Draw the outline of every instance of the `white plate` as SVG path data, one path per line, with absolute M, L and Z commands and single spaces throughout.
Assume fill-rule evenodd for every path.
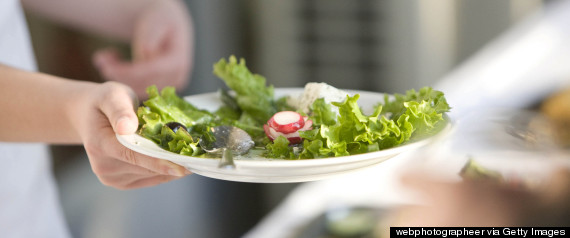
M 167 160 L 185 167 L 194 173 L 208 177 L 231 181 L 265 183 L 283 183 L 313 181 L 323 179 L 350 172 L 380 163 L 401 153 L 413 150 L 423 146 L 448 134 L 451 128 L 451 122 L 435 136 L 419 141 L 380 151 L 356 155 L 330 158 L 298 160 L 290 160 L 259 158 L 247 158 L 235 156 L 236 170 L 218 168 L 218 159 L 201 158 L 181 155 L 164 150 L 153 142 L 137 134 L 129 135 L 117 135 L 118 141 L 130 149 L 139 153 L 158 158 Z M 183 98 L 199 108 L 214 111 L 222 104 L 217 92 L 190 96 Z M 376 104 L 384 100 L 384 94 L 364 91 L 344 90 L 352 94 L 361 94 L 358 102 L 365 112 L 369 113 Z M 275 98 L 287 95 L 301 95 L 303 88 L 281 88 L 275 90 Z

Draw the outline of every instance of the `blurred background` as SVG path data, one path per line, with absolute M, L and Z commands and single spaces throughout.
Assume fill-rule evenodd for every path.
M 403 93 L 408 89 L 430 86 L 501 33 L 550 1 L 531 0 L 310 0 L 186 0 L 195 25 L 195 63 L 190 86 L 183 91 L 185 95 L 215 91 L 224 84 L 212 74 L 212 63 L 232 54 L 245 58 L 250 69 L 265 76 L 269 83 L 277 87 L 301 87 L 308 82 L 326 82 L 336 87 L 393 93 Z M 131 191 L 120 191 L 101 185 L 91 171 L 83 148 L 79 146 L 53 146 L 54 166 L 59 184 L 62 203 L 73 237 L 239 237 L 252 228 L 298 184 L 260 184 L 227 182 L 194 175 L 161 186 Z M 78 80 L 102 81 L 91 62 L 91 55 L 98 48 L 118 45 L 128 56 L 129 45 L 53 24 L 33 15 L 27 15 L 40 71 Z

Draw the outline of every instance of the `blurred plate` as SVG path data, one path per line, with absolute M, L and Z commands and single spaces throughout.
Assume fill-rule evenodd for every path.
M 446 119 L 446 125 L 439 133 L 432 137 L 409 143 L 393 148 L 374 152 L 356 155 L 330 158 L 294 160 L 271 159 L 260 157 L 251 157 L 235 156 L 236 170 L 218 169 L 218 159 L 202 158 L 181 155 L 164 150 L 151 141 L 137 134 L 127 135 L 117 135 L 118 141 L 128 148 L 145 155 L 167 160 L 185 167 L 194 173 L 208 177 L 231 181 L 265 183 L 282 183 L 301 182 L 319 180 L 359 170 L 382 162 L 404 152 L 412 151 L 448 134 L 451 129 L 451 123 Z M 189 101 L 198 108 L 214 111 L 222 105 L 218 93 L 207 93 L 185 97 L 185 100 Z M 349 94 L 361 94 L 358 103 L 363 109 L 365 113 L 369 113 L 376 104 L 384 100 L 384 94 L 364 91 L 346 90 Z M 304 88 L 284 88 L 275 90 L 275 98 L 289 95 L 301 95 Z
M 291 237 L 300 238 L 313 238 L 317 237 L 328 238 L 361 238 L 384 237 L 388 237 L 389 230 L 386 226 L 390 211 L 384 208 L 369 207 L 363 206 L 356 206 L 354 207 L 341 207 L 329 209 L 324 212 L 312 220 Z

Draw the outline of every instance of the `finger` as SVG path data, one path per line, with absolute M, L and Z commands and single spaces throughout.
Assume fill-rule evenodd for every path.
M 107 186 L 111 186 L 120 189 L 131 189 L 151 186 L 159 184 L 181 178 L 183 178 L 178 176 L 163 175 L 157 174 L 145 175 L 129 173 L 123 173 L 123 174 L 100 176 L 99 179 L 103 184 Z
M 127 163 L 139 166 L 160 174 L 164 175 L 179 176 L 177 177 L 185 176 L 188 172 L 183 166 L 177 165 L 168 161 L 151 157 L 137 153 L 119 144 L 116 151 L 113 153 L 116 153 L 116 158 L 117 158 Z
M 116 49 L 110 48 L 99 50 L 94 54 L 93 59 L 94 64 L 101 72 L 106 79 L 122 82 L 132 79 L 138 79 L 142 78 L 146 75 L 152 78 L 157 76 L 166 72 L 180 71 L 184 72 L 189 71 L 190 63 L 190 51 L 187 37 L 182 37 L 182 34 L 169 34 L 165 28 L 156 34 L 149 34 L 144 37 L 136 37 L 133 41 L 134 61 L 130 62 L 122 59 Z
M 141 24 L 141 27 L 136 28 L 133 40 L 132 50 L 134 54 L 134 61 L 138 61 L 151 59 L 159 55 L 162 50 L 166 47 L 166 41 L 168 33 L 168 29 L 167 27 L 152 25 Z
M 129 76 L 129 79 L 125 79 L 124 75 L 128 75 L 133 73 L 125 73 L 128 72 L 139 72 L 140 70 L 135 71 L 132 64 L 129 62 L 121 59 L 119 55 L 115 49 L 104 49 L 96 52 L 93 57 L 93 62 L 104 78 L 108 80 L 122 82 L 130 80 L 132 78 L 140 77 L 142 75 L 137 75 Z
M 186 87 L 188 82 L 187 78 L 190 70 L 190 63 L 189 56 L 184 52 L 175 52 L 165 51 L 159 56 L 150 59 L 133 62 L 128 62 L 121 60 L 112 50 L 99 52 L 95 58 L 96 63 L 101 74 L 106 80 L 120 82 L 131 86 L 137 96 L 143 99 L 147 97 L 146 88 L 151 85 L 156 85 L 159 89 L 168 86 L 172 86 L 176 88 L 182 88 Z
M 108 81 L 114 81 L 126 84 L 131 86 L 137 95 L 142 98 L 146 98 L 146 88 L 152 84 L 148 83 L 142 83 L 140 79 L 145 76 L 144 72 L 129 70 L 135 72 L 141 72 L 138 74 L 128 73 L 121 73 L 121 71 L 125 71 L 132 67 L 130 63 L 122 60 L 114 49 L 103 49 L 105 50 L 100 50 L 94 55 L 93 60 L 95 65 L 104 79 Z M 150 77 L 147 74 L 146 77 Z
M 106 83 L 105 87 L 103 90 L 103 96 L 99 106 L 101 111 L 108 119 L 115 133 L 122 135 L 135 133 L 138 127 L 138 118 L 134 110 L 137 104 L 137 100 L 133 91 L 129 88 L 123 85 L 112 83 Z
M 137 180 L 131 183 L 126 185 L 127 190 L 128 189 L 134 189 L 153 186 L 158 185 L 164 183 L 182 178 L 182 177 L 163 175 L 158 175 L 160 176 L 156 176 L 148 178 Z
M 112 176 L 122 175 L 126 174 L 135 175 L 140 175 L 141 177 L 145 177 L 156 176 L 162 174 L 138 165 L 134 165 L 120 160 L 114 160 L 122 164 L 115 167 L 115 169 L 110 169 L 107 175 Z M 168 175 L 172 176 L 181 177 L 191 174 L 191 172 L 182 166 L 177 165 L 169 161 L 164 160 L 160 160 L 161 166 L 164 166 L 168 167 L 168 170 L 174 169 L 180 171 L 172 172 L 168 172 L 167 176 Z M 148 157 L 153 160 L 159 160 L 157 158 Z
M 118 60 L 119 56 L 118 57 L 118 52 L 113 48 L 106 48 L 98 50 L 93 54 L 92 60 L 93 64 L 98 68 L 103 67 L 109 61 L 114 60 Z
M 103 140 L 93 141 L 100 145 L 95 145 L 91 143 L 85 147 L 90 160 L 93 171 L 104 184 L 115 187 L 130 183 L 135 180 L 160 175 L 165 175 L 181 177 L 192 173 L 183 167 L 166 160 L 161 160 L 143 155 L 127 149 L 123 147 L 116 140 L 112 132 L 111 137 Z M 118 152 L 124 148 L 125 152 Z M 116 141 L 110 144 L 109 141 Z
M 126 134 L 135 133 L 138 126 L 138 119 L 134 111 L 133 92 L 127 87 L 118 83 L 108 82 L 101 87 L 102 92 L 101 99 L 98 106 L 100 110 L 112 125 L 107 125 L 108 128 L 99 128 L 98 132 L 106 139 L 98 140 L 94 140 L 91 138 L 87 138 L 85 144 L 86 150 L 90 153 L 92 158 L 107 157 L 115 158 L 125 162 L 142 167 L 161 174 L 178 176 L 182 176 L 186 173 L 184 167 L 176 165 L 167 161 L 145 156 L 129 149 L 120 144 L 114 134 Z
M 148 61 L 132 63 L 119 63 L 111 65 L 108 65 L 104 72 L 106 79 L 120 82 L 128 85 L 132 85 L 134 90 L 139 97 L 146 98 L 146 88 L 151 85 L 155 85 L 159 88 L 162 88 L 166 86 L 172 86 L 176 88 L 181 88 L 185 87 L 187 82 L 186 77 L 189 66 L 184 66 L 180 65 L 180 61 L 175 61 L 162 57 L 160 58 L 156 58 Z
M 100 72 L 104 78 L 115 81 L 119 81 L 121 79 L 115 77 L 113 73 L 113 69 L 118 65 L 128 66 L 129 62 L 124 60 L 121 56 L 117 49 L 113 48 L 105 48 L 95 52 L 92 59 L 95 66 Z
M 137 165 L 134 165 L 125 161 L 109 157 L 105 157 L 103 160 L 101 159 L 91 164 L 93 171 L 98 175 L 102 177 L 112 177 L 121 176 L 125 174 L 136 174 L 142 176 L 155 176 L 159 174 L 159 173 Z
M 168 73 L 175 67 L 176 63 L 164 57 L 155 57 L 155 58 L 142 61 L 130 62 L 122 60 L 112 53 L 100 53 L 97 59 L 98 68 L 105 79 L 125 83 L 130 83 L 134 82 L 147 84 L 157 80 L 157 76 L 163 75 Z
M 134 80 L 138 83 L 147 84 L 149 85 L 162 79 L 167 79 L 171 81 L 174 77 L 174 81 L 184 81 L 190 69 L 190 54 L 187 48 L 187 43 L 183 44 L 180 39 L 170 39 L 171 44 L 162 43 L 166 45 L 170 45 L 170 47 L 151 46 L 141 46 L 136 48 L 145 48 L 152 51 L 153 57 L 146 57 L 135 59 L 133 62 L 123 61 L 115 49 L 105 49 L 97 51 L 93 57 L 93 62 L 105 79 L 115 81 L 126 83 L 128 84 Z M 164 42 L 169 42 L 165 38 Z M 147 43 L 151 45 L 156 43 Z

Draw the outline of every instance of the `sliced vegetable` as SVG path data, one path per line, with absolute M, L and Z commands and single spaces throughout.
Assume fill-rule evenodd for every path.
M 272 116 L 269 120 L 263 127 L 266 134 L 268 138 L 272 141 L 281 136 L 287 138 L 291 144 L 296 144 L 301 143 L 302 139 L 299 134 L 300 131 L 312 130 L 312 121 L 307 119 L 309 117 L 302 117 L 299 113 L 291 111 L 285 111 L 276 113 L 273 117 Z
M 300 129 L 304 127 L 305 123 L 305 119 L 298 113 L 293 111 L 283 111 L 275 114 L 268 120 L 268 125 L 277 131 L 286 134 L 295 132 Z

